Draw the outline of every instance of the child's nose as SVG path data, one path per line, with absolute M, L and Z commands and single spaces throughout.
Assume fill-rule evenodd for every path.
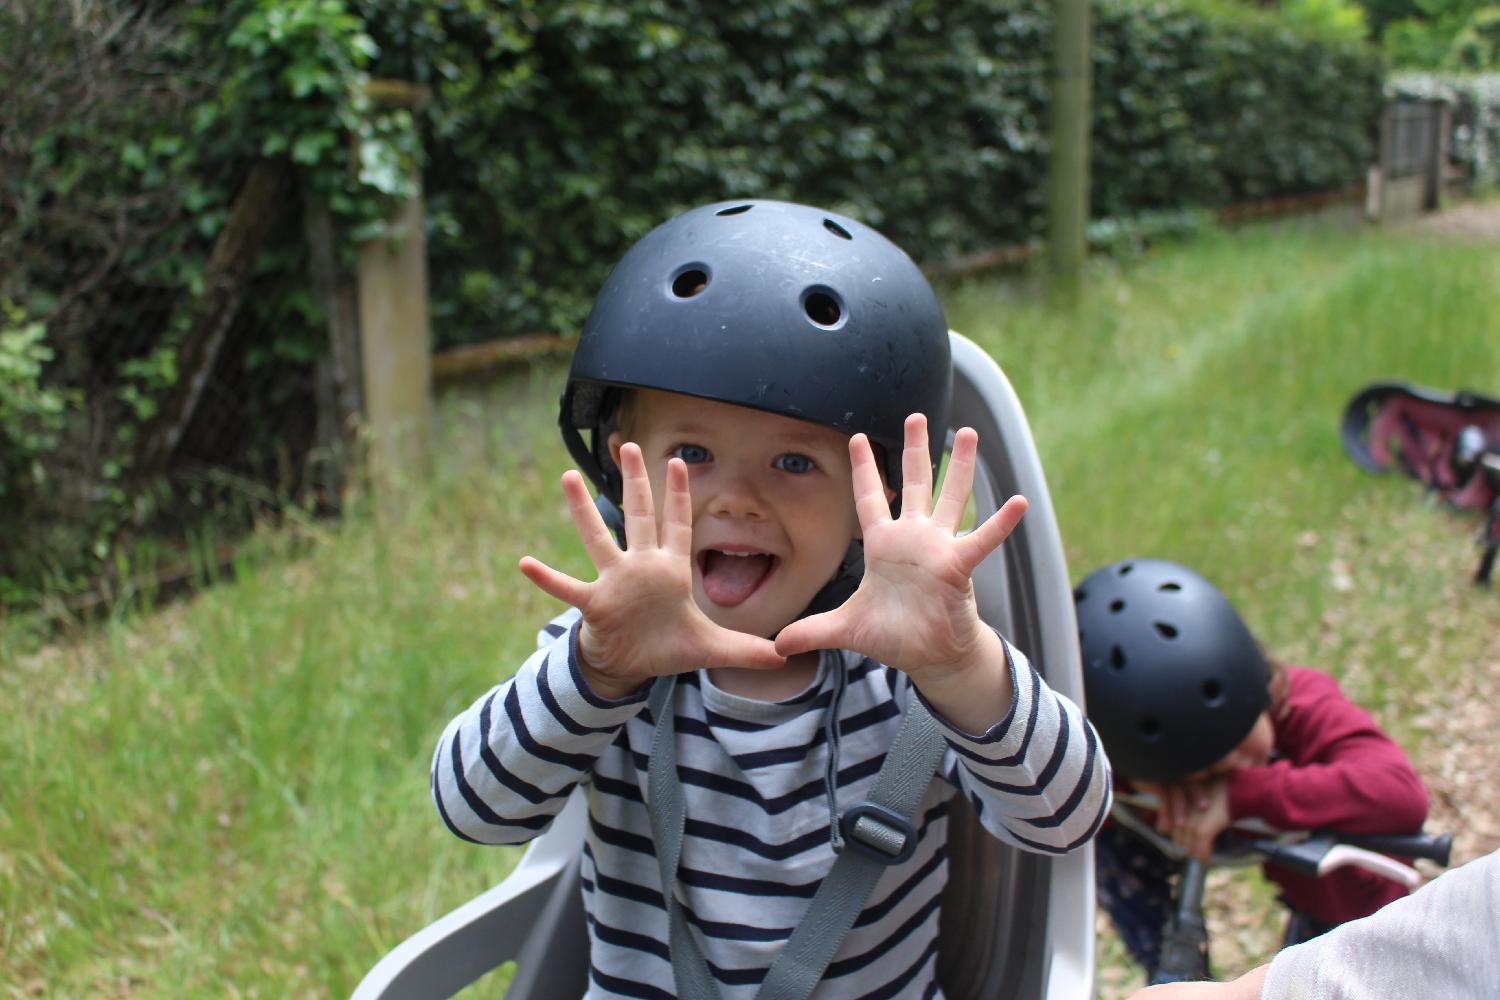
M 708 503 L 708 512 L 715 516 L 758 519 L 764 516 L 765 508 L 759 489 L 751 477 L 742 474 L 725 476 L 717 483 Z

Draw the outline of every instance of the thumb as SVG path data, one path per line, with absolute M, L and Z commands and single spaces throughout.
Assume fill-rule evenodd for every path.
M 775 639 L 775 650 L 785 657 L 814 650 L 839 648 L 844 634 L 842 609 L 837 609 L 795 621 L 784 627 Z
M 785 666 L 786 661 L 771 641 L 764 638 L 723 628 L 717 628 L 707 637 L 706 662 L 702 665 L 710 667 L 733 667 L 763 669 L 775 669 Z

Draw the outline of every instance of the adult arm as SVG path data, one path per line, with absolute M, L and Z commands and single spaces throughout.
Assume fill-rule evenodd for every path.
M 1261 996 L 1265 1000 L 1404 1000 L 1415 997 L 1440 997 L 1446 1000 L 1486 1000 L 1500 995 L 1500 855 L 1498 851 L 1445 873 L 1409 896 L 1391 902 L 1368 917 L 1346 923 L 1321 936 L 1281 952 L 1270 964 Z
M 1128 1000 L 1259 1000 L 1262 995 L 1262 986 L 1269 966 L 1262 965 L 1231 982 L 1195 982 L 1166 984 L 1146 988 L 1133 993 Z

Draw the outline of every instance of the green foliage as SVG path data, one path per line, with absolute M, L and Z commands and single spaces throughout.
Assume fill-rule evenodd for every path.
M 1397 21 L 1420 16 L 1421 10 L 1417 0 L 1361 0 L 1361 6 L 1364 11 L 1369 25 L 1370 37 L 1377 40 L 1382 38 L 1388 26 Z
M 372 236 L 390 201 L 415 194 L 420 160 L 414 122 L 408 110 L 376 109 L 369 92 L 369 69 L 380 52 L 358 15 L 342 0 L 238 0 L 199 30 L 216 30 L 225 23 L 233 25 L 227 37 L 227 67 L 217 101 L 202 112 L 202 116 L 221 115 L 233 120 L 237 131 L 256 144 L 261 157 L 287 156 L 301 169 L 312 193 L 358 223 L 358 232 Z
M 1491 72 L 1500 70 L 1500 6 L 1488 6 L 1476 11 L 1455 37 L 1449 48 L 1444 61 L 1446 67 L 1455 71 L 1471 73 Z
M 1365 9 L 1351 0 L 1285 0 L 1279 8 L 1282 17 L 1290 24 L 1308 26 L 1330 38 L 1340 39 L 1347 42 L 1363 42 L 1369 37 L 1370 25 Z
M 1207 206 L 1349 186 L 1359 181 L 1372 154 L 1370 135 L 1380 107 L 1381 63 L 1377 56 L 1363 44 L 1320 37 L 1254 11 L 1209 18 L 1194 10 L 1167 4 L 1104 0 L 1095 12 L 1095 104 L 1091 169 L 1093 181 L 1092 208 L 1097 215 L 1127 217 L 1146 209 Z
M 54 447 L 63 426 L 69 400 L 68 394 L 57 388 L 43 385 L 43 370 L 55 355 L 45 344 L 46 328 L 41 322 L 27 322 L 23 311 L 10 301 L 0 301 L 0 504 L 36 476 L 34 460 Z
M 1393 21 L 1382 34 L 1381 41 L 1395 67 L 1403 69 L 1438 69 L 1447 61 L 1456 40 L 1474 16 L 1489 5 L 1485 0 L 1411 0 L 1415 9 L 1409 16 Z

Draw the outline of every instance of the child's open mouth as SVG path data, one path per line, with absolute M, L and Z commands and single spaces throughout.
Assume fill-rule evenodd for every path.
M 721 550 L 708 549 L 699 554 L 699 566 L 704 592 L 710 601 L 719 606 L 735 606 L 748 599 L 774 570 L 779 560 L 774 555 L 758 552 L 729 552 Z

